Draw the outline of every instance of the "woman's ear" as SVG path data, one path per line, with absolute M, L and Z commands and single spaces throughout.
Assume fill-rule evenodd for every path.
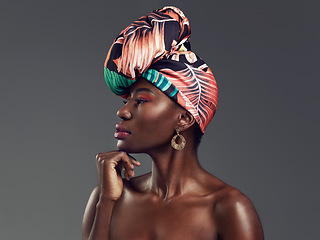
M 195 123 L 195 119 L 192 114 L 185 110 L 181 113 L 180 113 L 178 121 L 178 125 L 179 131 L 184 131 L 190 127 Z

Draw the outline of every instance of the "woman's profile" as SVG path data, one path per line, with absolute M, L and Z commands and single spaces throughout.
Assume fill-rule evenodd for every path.
M 109 50 L 105 64 L 105 78 L 110 90 L 125 99 L 125 105 L 118 110 L 117 115 L 120 119 L 116 126 L 117 150 L 97 154 L 96 159 L 99 183 L 90 196 L 84 215 L 82 230 L 83 239 L 99 240 L 108 239 L 152 240 L 156 239 L 239 240 L 263 240 L 263 233 L 260 221 L 250 200 L 238 190 L 220 180 L 206 171 L 200 166 L 197 155 L 197 149 L 206 127 L 212 118 L 217 108 L 218 92 L 216 82 L 210 69 L 202 59 L 192 52 L 189 40 L 191 34 L 188 20 L 178 7 L 164 7 L 142 17 L 125 28 L 115 40 Z M 132 157 L 130 153 L 146 153 L 152 158 L 152 172 L 139 176 L 134 176 L 134 166 L 139 166 L 140 162 Z M 214 156 L 207 156 L 209 162 Z M 123 171 L 124 178 L 120 177 Z

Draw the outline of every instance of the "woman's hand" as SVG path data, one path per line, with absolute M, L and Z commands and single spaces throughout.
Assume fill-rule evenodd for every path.
M 120 197 L 122 193 L 123 189 L 123 183 L 121 175 L 122 169 L 124 169 L 124 177 L 128 180 L 135 175 L 133 170 L 134 166 L 140 166 L 140 162 L 139 162 L 125 152 L 121 151 L 110 151 L 112 152 L 101 153 L 97 154 L 96 159 L 96 163 L 98 175 L 100 192 L 100 200 L 105 200 L 103 199 L 117 201 Z

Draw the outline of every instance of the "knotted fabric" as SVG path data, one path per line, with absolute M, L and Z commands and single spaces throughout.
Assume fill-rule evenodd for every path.
M 106 82 L 111 90 L 116 94 L 124 98 L 128 98 L 128 88 L 138 79 L 142 77 L 152 83 L 174 101 L 190 112 L 194 117 L 203 132 L 215 113 L 217 107 L 218 95 L 218 91 L 215 79 L 210 69 L 202 59 L 192 52 L 189 40 L 191 32 L 188 20 L 179 8 L 168 6 L 161 9 L 155 10 L 146 16 L 142 17 L 125 28 L 115 40 L 109 50 L 104 66 L 104 74 Z

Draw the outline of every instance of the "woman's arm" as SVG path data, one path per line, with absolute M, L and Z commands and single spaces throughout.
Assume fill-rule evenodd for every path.
M 82 239 L 85 240 L 89 239 L 89 237 L 93 223 L 95 218 L 96 212 L 96 206 L 99 200 L 99 188 L 98 186 L 94 188 L 90 196 L 86 207 L 85 210 L 82 223 Z
M 254 207 L 250 200 L 246 196 L 236 189 L 232 189 L 227 191 L 227 192 L 218 202 L 215 209 L 215 213 L 217 218 L 218 230 L 219 239 L 228 240 L 263 240 L 264 238 L 261 223 Z
M 86 207 L 83 219 L 82 228 L 82 240 L 108 239 L 109 234 L 109 228 L 113 209 L 115 202 L 114 200 L 105 199 L 105 200 L 100 199 L 99 187 L 96 187 L 93 191 L 90 197 Z
M 141 164 L 126 153 L 118 151 L 98 154 L 96 158 L 99 184 L 93 191 L 89 199 L 84 215 L 82 227 L 82 240 L 98 240 L 102 239 L 106 240 L 109 239 L 109 231 L 112 213 L 115 203 L 121 196 L 123 189 L 123 184 L 121 176 L 122 167 L 124 170 L 124 174 L 127 179 L 134 176 L 133 169 L 134 165 L 138 166 Z

